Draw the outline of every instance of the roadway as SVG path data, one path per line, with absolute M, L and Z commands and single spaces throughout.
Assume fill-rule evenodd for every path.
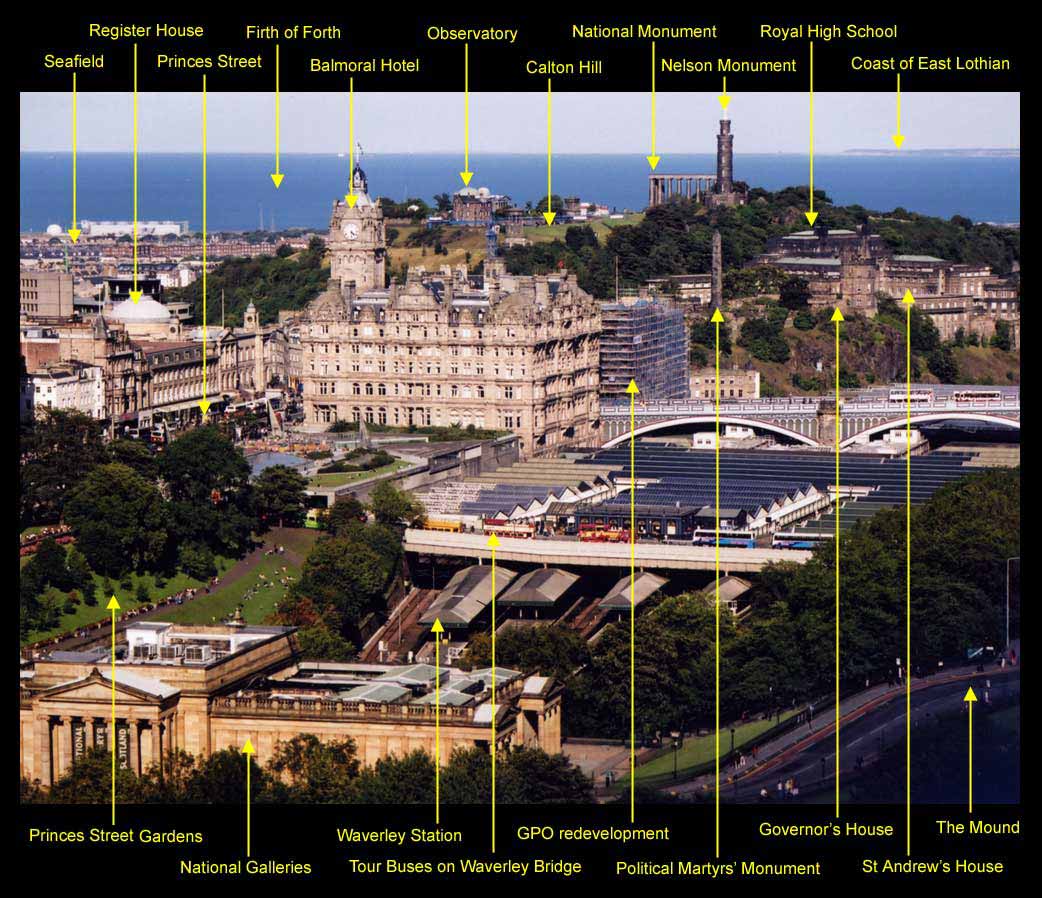
M 771 800 L 778 800 L 777 783 L 793 778 L 797 779 L 803 797 L 812 792 L 833 788 L 835 751 L 834 712 L 830 709 L 821 713 L 790 735 L 798 741 L 753 768 L 739 771 L 737 785 L 728 784 L 727 780 L 734 772 L 731 767 L 721 768 L 721 798 L 727 801 L 750 802 L 761 800 L 760 791 L 765 787 Z M 889 747 L 904 743 L 906 732 L 904 691 L 896 690 L 846 714 L 841 722 L 840 747 L 843 776 L 854 777 L 856 760 L 861 756 L 865 770 Z M 1020 693 L 1020 666 L 1001 669 L 989 665 L 983 674 L 959 675 L 914 683 L 911 699 L 911 715 L 913 730 L 931 716 L 961 711 L 966 690 L 971 684 L 982 703 L 986 689 L 995 701 Z M 668 789 L 679 795 L 705 792 L 703 779 Z
M 497 561 L 576 567 L 591 566 L 629 568 L 631 547 L 629 543 L 594 543 L 566 537 L 528 539 L 500 537 L 496 553 Z M 492 551 L 487 548 L 488 535 L 482 534 L 457 533 L 407 528 L 404 537 L 405 551 L 421 554 L 469 558 L 481 562 L 490 560 Z M 637 569 L 715 570 L 717 548 L 710 546 L 695 546 L 689 543 L 666 543 L 637 541 L 635 552 Z M 766 563 L 785 561 L 804 563 L 812 556 L 811 551 L 767 548 L 744 548 L 720 547 L 720 571 L 725 574 L 758 572 Z

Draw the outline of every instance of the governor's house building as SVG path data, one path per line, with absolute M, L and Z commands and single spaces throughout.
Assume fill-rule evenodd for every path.
M 21 775 L 46 787 L 54 783 L 92 746 L 108 751 L 113 737 L 119 767 L 139 772 L 165 764 L 169 752 L 181 749 L 197 757 L 230 747 L 238 749 L 250 738 L 261 765 L 269 759 L 278 743 L 309 732 L 324 740 L 353 738 L 361 762 L 371 765 L 381 758 L 422 749 L 434 756 L 436 711 L 440 707 L 440 751 L 443 764 L 457 747 L 489 747 L 493 736 L 492 670 L 465 671 L 423 664 L 401 666 L 301 661 L 294 628 L 235 625 L 192 626 L 142 621 L 125 629 L 126 643 L 118 645 L 115 669 L 115 727 L 112 733 L 112 667 L 108 649 L 62 652 L 23 663 L 20 672 L 20 743 Z M 552 679 L 497 667 L 495 674 L 495 740 L 498 751 L 521 744 L 559 754 L 561 739 L 561 688 Z M 436 679 L 441 703 L 436 705 Z

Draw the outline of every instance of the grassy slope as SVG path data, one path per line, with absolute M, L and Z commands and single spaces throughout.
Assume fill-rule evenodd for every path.
M 151 574 L 140 575 L 136 573 L 131 574 L 132 588 L 124 589 L 116 580 L 112 580 L 113 591 L 121 607 L 126 610 L 137 608 L 142 604 L 136 601 L 136 590 L 139 583 L 144 583 L 149 592 L 150 602 L 189 587 L 200 587 L 204 584 L 179 572 L 166 580 L 162 588 L 158 589 Z M 104 577 L 94 573 L 98 603 L 92 607 L 82 603 L 76 606 L 75 614 L 63 615 L 59 627 L 46 631 L 32 631 L 22 643 L 33 643 L 89 624 L 108 619 L 109 614 L 105 609 L 110 595 L 103 595 Z M 234 560 L 218 557 L 216 561 L 219 572 L 223 574 L 234 564 Z M 48 591 L 65 597 L 62 593 L 53 589 Z M 29 557 L 19 559 L 24 563 Z
M 299 579 L 301 566 L 293 562 L 288 555 L 272 555 L 263 557 L 249 573 L 230 584 L 220 586 L 210 594 L 201 596 L 183 605 L 169 607 L 158 613 L 153 619 L 188 624 L 207 624 L 221 620 L 231 614 L 239 604 L 243 604 L 243 615 L 248 624 L 259 624 L 275 610 L 275 605 L 283 599 L 290 583 Z M 307 555 L 318 536 L 318 531 L 302 529 L 284 532 L 277 540 L 302 558 Z M 243 600 L 248 591 L 252 591 L 250 598 Z

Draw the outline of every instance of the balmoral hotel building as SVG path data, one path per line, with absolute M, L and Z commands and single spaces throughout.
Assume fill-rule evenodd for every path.
M 270 759 L 277 744 L 307 732 L 326 740 L 353 738 L 359 759 L 370 766 L 382 757 L 422 750 L 435 755 L 435 679 L 440 679 L 440 747 L 442 764 L 447 763 L 454 748 L 489 747 L 492 740 L 491 670 L 460 671 L 423 664 L 402 666 L 298 661 L 295 628 L 234 625 L 185 626 L 168 623 L 136 622 L 125 630 L 126 643 L 118 646 L 115 673 L 115 753 L 119 767 L 137 772 L 166 763 L 171 751 L 183 750 L 198 758 L 252 740 L 260 765 Z M 112 670 L 107 646 L 92 650 L 56 653 L 23 664 L 20 674 L 20 775 L 48 788 L 92 746 L 108 752 L 112 744 Z M 498 751 L 519 744 L 559 754 L 561 743 L 561 688 L 553 679 L 496 668 L 495 739 Z
M 403 427 L 456 425 L 511 431 L 519 436 L 524 455 L 551 453 L 570 445 L 588 445 L 598 438 L 599 338 L 601 321 L 598 303 L 567 272 L 545 276 L 509 276 L 497 259 L 487 260 L 484 277 L 470 278 L 464 267 L 433 273 L 411 270 L 407 282 L 385 284 L 386 255 L 383 212 L 369 197 L 364 172 L 356 166 L 354 180 L 357 202 L 353 207 L 339 200 L 334 207 L 328 244 L 332 257 L 330 286 L 310 304 L 300 320 L 303 396 L 307 424 L 322 429 L 339 420 L 359 421 Z

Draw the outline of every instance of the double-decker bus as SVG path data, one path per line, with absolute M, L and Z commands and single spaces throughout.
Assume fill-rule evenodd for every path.
M 913 404 L 920 403 L 929 403 L 934 401 L 935 395 L 933 390 L 928 388 L 920 388 L 911 390 L 910 399 Z M 909 399 L 909 394 L 907 390 L 894 388 L 889 391 L 889 401 L 892 403 L 907 403 Z
M 953 392 L 952 397 L 956 402 L 967 402 L 997 400 L 1002 398 L 1001 392 L 997 390 L 960 390 Z
M 517 521 L 506 519 L 483 519 L 483 532 L 490 535 L 494 534 L 498 536 L 518 538 L 533 538 L 535 533 L 535 525 L 529 522 Z
M 772 541 L 772 548 L 812 550 L 823 542 L 833 539 L 832 534 L 785 532 L 774 534 Z
M 719 538 L 719 546 L 724 547 L 755 548 L 755 540 L 752 533 L 748 531 L 732 530 L 721 530 Z M 717 545 L 716 530 L 696 529 L 692 541 L 694 545 L 711 546 Z
M 628 528 L 617 527 L 606 524 L 594 523 L 587 523 L 579 525 L 578 534 L 579 541 L 587 542 L 626 543 L 630 542 L 630 532 Z

